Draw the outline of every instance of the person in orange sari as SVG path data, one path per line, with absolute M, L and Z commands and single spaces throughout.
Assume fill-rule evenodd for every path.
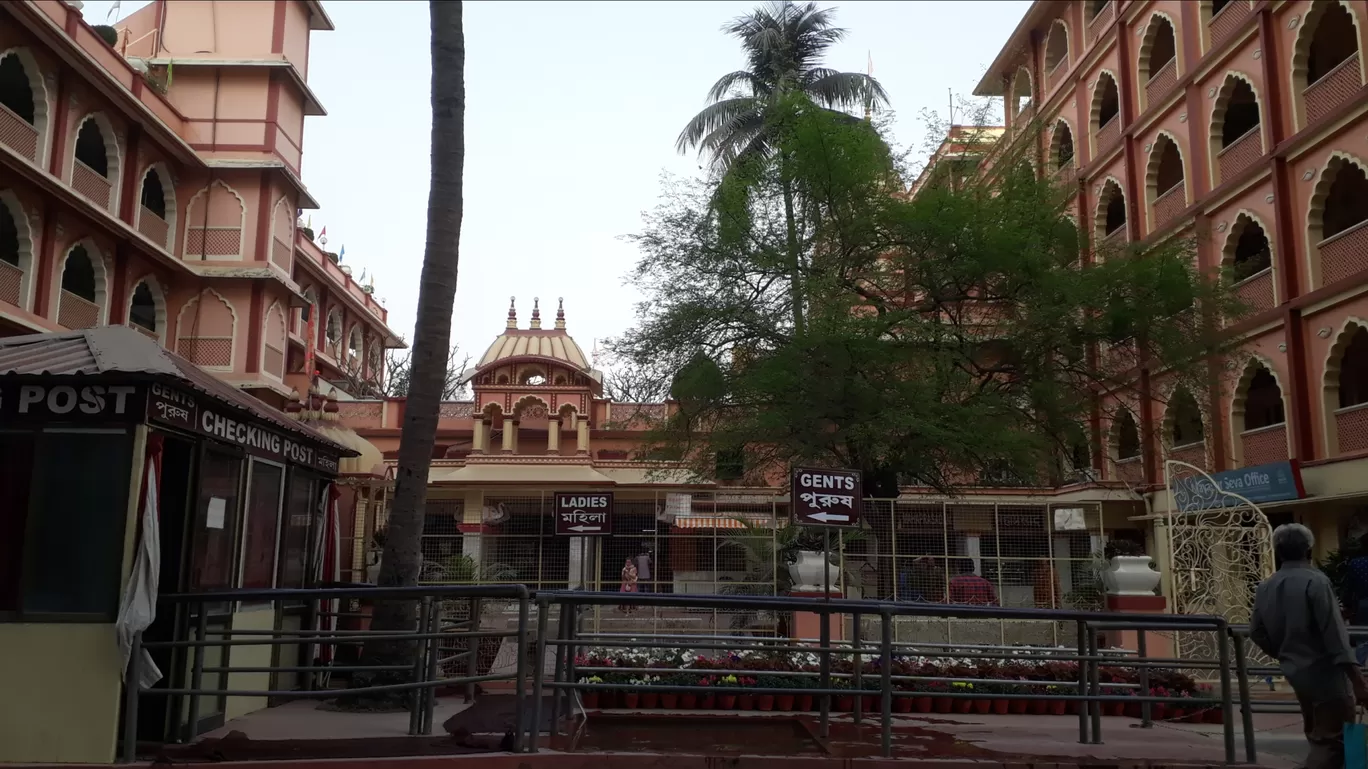
M 621 573 L 620 593 L 637 593 L 638 572 L 632 558 L 627 558 Z M 633 611 L 633 607 L 628 605 L 623 605 L 619 607 L 624 613 L 631 614 Z
M 1048 609 L 1059 608 L 1060 594 L 1057 574 L 1052 562 L 1048 560 L 1043 560 L 1037 563 L 1033 577 L 1033 595 L 1035 607 Z

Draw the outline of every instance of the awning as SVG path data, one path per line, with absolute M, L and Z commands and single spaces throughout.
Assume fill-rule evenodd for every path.
M 612 487 L 615 482 L 587 465 L 567 465 L 520 463 L 471 463 L 461 467 L 449 468 L 432 468 L 429 477 L 429 484 L 491 484 L 514 483 L 528 485 L 561 485 L 568 484 Z
M 741 514 L 727 516 L 699 516 L 677 517 L 674 522 L 674 526 L 679 529 L 712 529 L 741 530 L 746 528 L 745 522 L 754 527 L 778 528 L 783 526 L 785 521 L 761 516 Z

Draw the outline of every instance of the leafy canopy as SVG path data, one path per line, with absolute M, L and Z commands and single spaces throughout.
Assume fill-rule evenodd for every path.
M 1064 454 L 1087 455 L 1089 410 L 1134 386 L 1136 365 L 1197 379 L 1220 344 L 1215 319 L 1238 311 L 1222 279 L 1197 273 L 1192 243 L 1177 240 L 1085 257 L 1082 237 L 1067 213 L 1067 195 L 1003 148 L 983 160 L 988 172 L 952 183 L 931 183 L 908 197 L 879 128 L 829 112 L 799 93 L 772 102 L 767 118 L 775 152 L 742 156 L 728 174 L 703 180 L 668 180 L 663 198 L 634 239 L 642 255 L 629 279 L 645 294 L 634 328 L 610 343 L 619 360 L 668 374 L 681 410 L 652 436 L 651 456 L 679 457 L 710 477 L 719 459 L 744 451 L 746 473 L 753 481 L 795 462 L 827 462 L 865 470 L 867 493 L 895 493 L 897 484 L 918 481 L 946 490 L 992 471 L 1030 483 L 1050 480 Z

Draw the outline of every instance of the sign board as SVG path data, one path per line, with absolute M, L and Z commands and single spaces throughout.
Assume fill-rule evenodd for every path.
M 1285 461 L 1236 469 L 1213 474 L 1211 478 L 1215 485 L 1204 476 L 1189 476 L 1175 479 L 1172 485 L 1175 506 L 1178 511 L 1232 507 L 1242 503 L 1225 493 L 1236 494 L 1256 504 L 1301 499 L 1306 497 L 1298 463 Z
M 554 497 L 555 530 L 557 535 L 576 536 L 608 535 L 612 533 L 612 520 L 613 492 L 557 492 Z
M 808 468 L 793 467 L 791 477 L 791 507 L 793 522 L 798 525 L 817 526 L 852 527 L 859 525 L 863 498 L 860 471 L 845 469 Z
M 144 405 L 145 392 L 143 388 L 130 384 L 97 384 L 74 382 L 49 381 L 25 383 L 5 382 L 0 384 L 0 425 L 70 422 L 97 424 L 141 422 L 145 411 Z

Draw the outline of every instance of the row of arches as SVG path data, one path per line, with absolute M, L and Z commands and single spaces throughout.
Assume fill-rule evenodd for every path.
M 322 351 L 345 371 L 355 376 L 371 379 L 383 375 L 385 342 L 378 336 L 367 333 L 365 325 L 359 321 L 354 321 L 344 335 L 344 322 L 341 308 L 332 305 L 322 317 L 321 333 Z M 308 334 L 308 323 L 312 314 L 320 310 L 316 289 L 307 286 L 304 290 L 305 305 L 293 315 L 293 326 L 296 334 L 302 337 Z

